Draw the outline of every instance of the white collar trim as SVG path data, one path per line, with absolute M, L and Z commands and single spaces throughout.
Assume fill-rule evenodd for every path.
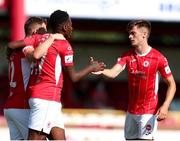
M 135 49 L 135 51 L 138 56 L 145 56 L 151 51 L 152 47 L 150 45 L 147 51 L 148 52 L 142 53 L 144 54 L 139 54 Z

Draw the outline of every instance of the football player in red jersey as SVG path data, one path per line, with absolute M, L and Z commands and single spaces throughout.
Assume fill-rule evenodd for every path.
M 27 96 L 26 90 L 30 75 L 31 63 L 31 62 L 28 57 L 30 57 L 24 54 L 22 49 L 18 49 L 12 50 L 8 49 L 8 53 L 7 55 L 9 62 L 9 91 L 10 93 L 8 98 L 5 104 L 4 111 L 4 115 L 7 121 L 9 129 L 10 135 L 10 139 L 13 140 L 26 140 L 28 137 L 28 127 L 29 113 L 28 94 Z M 30 17 L 25 23 L 24 27 L 25 33 L 27 38 L 37 32 L 42 27 L 45 31 L 46 29 L 46 20 L 43 19 L 39 17 Z
M 53 139 L 58 140 L 65 140 L 65 134 L 62 114 L 61 111 L 61 92 L 63 85 L 63 75 L 62 71 L 64 68 L 68 72 L 70 77 L 73 81 L 77 81 L 86 75 L 93 71 L 98 71 L 104 69 L 104 63 L 100 63 L 96 61 L 91 61 L 91 64 L 79 71 L 76 71 L 74 67 L 73 55 L 74 55 L 73 49 L 67 39 L 62 39 L 60 40 L 55 40 L 50 46 L 46 44 L 46 47 L 49 46 L 46 54 L 39 55 L 36 51 L 42 44 L 35 49 L 34 54 L 34 58 L 38 59 L 38 75 L 35 80 L 30 86 L 30 92 L 31 96 L 30 101 L 29 100 L 31 109 L 32 107 L 29 126 L 30 131 L 29 134 L 29 139 L 43 139 L 45 135 L 51 134 Z M 51 27 L 53 33 L 57 33 L 61 34 L 66 38 L 70 38 L 72 31 L 72 23 L 70 18 L 67 12 L 59 10 L 52 12 L 49 20 L 49 24 Z M 42 122 L 37 122 L 40 118 Z M 29 42 L 28 39 L 23 42 Z M 46 48 L 43 45 L 42 49 Z M 38 52 L 41 53 L 41 51 Z
M 151 29 L 151 25 L 149 21 L 143 20 L 136 20 L 138 21 L 133 21 L 128 24 L 127 28 L 132 48 L 128 51 L 124 53 L 121 57 L 119 57 L 116 64 L 110 69 L 104 69 L 104 71 L 97 72 L 93 74 L 102 74 L 109 77 L 114 78 L 118 76 L 126 67 L 128 73 L 129 91 L 129 96 L 128 109 L 126 117 L 125 126 L 125 138 L 128 140 L 133 140 L 137 139 L 146 140 L 153 140 L 157 129 L 157 120 L 163 120 L 167 117 L 168 111 L 169 106 L 174 96 L 176 89 L 176 85 L 171 71 L 169 67 L 167 59 L 160 52 L 153 48 L 148 44 L 148 39 L 150 35 Z M 160 73 L 168 87 L 167 89 L 166 96 L 164 103 L 158 109 L 158 91 L 159 73 Z

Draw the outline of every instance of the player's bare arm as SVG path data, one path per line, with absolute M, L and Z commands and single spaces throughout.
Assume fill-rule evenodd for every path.
M 92 73 L 97 75 L 102 74 L 110 78 L 114 78 L 118 76 L 123 70 L 123 67 L 119 64 L 114 65 L 111 69 L 105 69 L 102 71 L 96 72 L 94 72 Z
M 164 120 L 166 118 L 168 113 L 168 109 L 172 101 L 175 94 L 176 89 L 176 85 L 173 77 L 172 75 L 167 78 L 164 78 L 165 83 L 166 81 L 167 86 L 168 86 L 165 100 L 162 106 L 159 108 L 157 112 L 159 122 L 160 120 Z
M 66 69 L 68 72 L 70 77 L 73 82 L 76 82 L 86 75 L 92 72 L 103 71 L 105 67 L 105 64 L 102 62 L 95 61 L 93 60 L 94 61 L 91 60 L 89 65 L 83 69 L 79 71 L 76 71 L 74 67 L 67 67 Z
M 58 33 L 54 34 L 50 34 L 50 36 L 42 43 L 38 45 L 38 46 L 34 51 L 33 56 L 35 59 L 39 59 L 40 58 L 46 54 L 49 47 L 50 47 L 54 40 L 65 40 L 65 37 L 61 34 Z
M 13 41 L 7 44 L 9 45 L 6 47 L 13 49 L 22 48 L 26 46 L 23 40 L 19 40 L 17 41 Z

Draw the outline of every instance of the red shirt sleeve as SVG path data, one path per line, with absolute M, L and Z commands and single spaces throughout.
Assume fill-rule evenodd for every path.
M 167 57 L 161 56 L 159 62 L 159 64 L 158 69 L 163 78 L 167 78 L 168 76 L 172 75 L 168 62 L 166 58 Z
M 125 52 L 122 56 L 117 59 L 117 63 L 115 64 L 119 64 L 123 67 L 126 65 L 128 54 L 126 53 Z
M 74 52 L 71 46 L 67 40 L 61 40 L 61 47 L 59 49 L 61 50 L 59 52 L 62 59 L 62 65 L 65 66 L 73 66 L 74 64 L 73 58 L 74 56 Z
M 27 37 L 23 40 L 26 46 L 33 46 L 35 43 L 36 35 L 31 35 L 33 36 Z

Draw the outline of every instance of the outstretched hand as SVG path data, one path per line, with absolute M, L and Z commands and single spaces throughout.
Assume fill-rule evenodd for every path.
M 104 69 L 106 66 L 104 63 L 105 62 L 102 62 L 94 61 L 94 58 L 92 57 L 90 57 L 90 64 L 92 68 L 92 73 L 95 74 L 101 74 Z

